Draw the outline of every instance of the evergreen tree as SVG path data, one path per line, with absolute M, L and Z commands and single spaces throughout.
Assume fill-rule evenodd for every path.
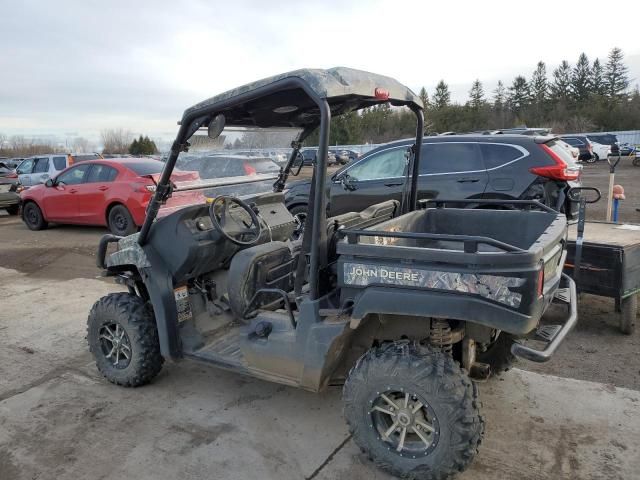
M 502 81 L 499 80 L 496 88 L 493 93 L 494 94 L 493 99 L 493 104 L 494 108 L 499 109 L 503 109 L 506 99 L 506 90 Z
M 566 60 L 563 60 L 559 67 L 553 71 L 553 81 L 550 86 L 552 98 L 556 101 L 566 101 L 570 97 L 571 89 L 571 68 L 569 64 Z
M 518 75 L 514 80 L 511 87 L 509 87 L 508 103 L 513 112 L 517 114 L 521 112 L 523 108 L 527 106 L 530 102 L 530 88 L 524 76 Z
M 604 82 L 606 95 L 612 99 L 620 96 L 629 86 L 628 69 L 623 60 L 623 54 L 621 49 L 614 47 L 609 54 L 607 63 L 605 67 Z
M 442 80 L 437 84 L 433 99 L 433 103 L 436 110 L 441 110 L 450 105 L 450 93 L 448 85 Z
M 128 153 L 132 155 L 138 155 L 139 149 L 139 144 L 137 140 L 138 139 L 134 139 L 130 146 L 128 150 Z
M 423 103 L 424 108 L 426 111 L 429 107 L 429 99 L 428 94 L 424 86 L 420 89 L 419 96 L 420 97 Z
M 599 59 L 596 58 L 593 63 L 591 70 L 590 87 L 592 93 L 598 95 L 605 95 L 606 92 L 604 76 L 604 71 L 600 63 Z
M 547 102 L 549 95 L 549 88 L 546 71 L 546 67 L 545 62 L 539 61 L 535 70 L 532 75 L 530 83 L 532 101 L 541 106 Z
M 478 78 L 473 83 L 471 88 L 469 92 L 469 101 L 468 103 L 471 108 L 475 110 L 478 110 L 486 103 L 484 99 L 484 92 L 482 84 Z
M 585 103 L 588 99 L 591 92 L 591 73 L 589 61 L 585 53 L 581 53 L 577 62 L 571 73 L 571 92 L 573 97 L 580 106 Z

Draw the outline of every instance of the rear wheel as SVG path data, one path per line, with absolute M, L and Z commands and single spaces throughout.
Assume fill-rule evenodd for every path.
M 621 310 L 619 315 L 620 321 L 619 327 L 622 333 L 629 335 L 633 334 L 637 317 L 638 305 L 638 294 L 634 294 L 621 300 L 620 306 Z
M 444 479 L 465 469 L 475 456 L 483 434 L 483 420 L 480 415 L 477 389 L 453 359 L 445 353 L 417 346 L 408 342 L 394 342 L 371 350 L 361 357 L 350 372 L 343 390 L 344 414 L 355 442 L 379 468 L 401 478 L 417 478 Z
M 123 205 L 116 205 L 110 209 L 108 216 L 108 223 L 109 229 L 113 234 L 121 236 L 127 236 L 137 232 L 137 227 L 128 209 Z
M 633 166 L 640 166 L 640 157 L 636 156 L 633 160 L 632 162 Z
M 41 230 L 47 228 L 48 224 L 44 219 L 44 217 L 40 208 L 35 202 L 29 202 L 24 205 L 23 212 L 23 220 L 29 229 L 34 231 Z
M 151 306 L 139 297 L 126 293 L 115 293 L 105 296 L 95 303 L 89 314 L 87 337 L 89 348 L 95 359 L 98 370 L 112 383 L 128 387 L 137 387 L 148 383 L 160 372 L 164 360 L 160 353 L 158 334 Z

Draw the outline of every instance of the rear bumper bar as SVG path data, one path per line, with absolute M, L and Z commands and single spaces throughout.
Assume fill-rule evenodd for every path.
M 543 350 L 538 350 L 528 346 L 518 343 L 514 343 L 511 347 L 511 352 L 516 356 L 532 361 L 540 363 L 548 361 L 565 338 L 567 334 L 571 331 L 577 322 L 577 293 L 575 283 L 571 277 L 563 273 L 562 276 L 568 286 L 569 298 L 564 300 L 568 300 L 569 308 L 569 313 L 567 318 L 561 328 Z

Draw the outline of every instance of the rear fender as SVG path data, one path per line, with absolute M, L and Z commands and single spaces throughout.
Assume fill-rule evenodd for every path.
M 379 287 L 368 287 L 358 296 L 353 305 L 351 326 L 356 329 L 361 320 L 371 314 L 388 314 L 456 319 L 473 323 L 519 335 L 527 334 L 536 327 L 543 310 L 542 302 L 535 302 L 532 306 L 533 311 L 529 315 L 518 312 L 496 303 L 469 296 L 462 299 L 460 294 L 423 290 L 402 289 Z

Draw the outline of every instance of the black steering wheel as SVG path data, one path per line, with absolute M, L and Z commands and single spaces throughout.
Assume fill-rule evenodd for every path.
M 255 211 L 245 202 L 235 197 L 223 195 L 215 198 L 211 204 L 209 210 L 209 215 L 216 230 L 233 243 L 242 246 L 249 246 L 257 243 L 262 233 L 262 227 Z M 233 209 L 230 208 L 231 204 L 237 205 L 248 214 L 251 221 L 247 222 L 245 218 L 238 218 L 234 216 Z M 250 235 L 250 239 L 245 241 L 244 237 Z

